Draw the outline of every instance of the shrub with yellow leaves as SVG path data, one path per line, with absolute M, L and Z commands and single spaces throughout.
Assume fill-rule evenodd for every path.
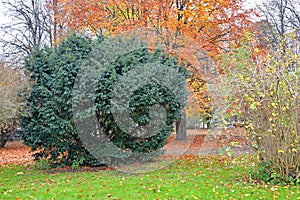
M 252 44 L 249 38 L 244 41 L 242 45 L 223 55 L 220 64 L 223 68 L 225 73 L 221 77 L 220 83 L 223 90 L 226 90 L 227 105 L 235 107 L 238 111 L 246 121 L 246 127 L 257 150 L 260 162 L 267 163 L 269 167 L 270 174 L 275 171 L 281 181 L 287 182 L 300 183 L 300 101 L 299 97 L 300 89 L 299 79 L 300 75 L 300 56 L 295 53 L 295 49 L 289 47 L 291 42 L 298 42 L 291 36 L 287 36 L 289 43 L 282 44 L 281 48 L 261 58 L 253 58 L 252 53 Z

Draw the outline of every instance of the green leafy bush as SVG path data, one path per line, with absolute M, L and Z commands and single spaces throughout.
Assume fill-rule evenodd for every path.
M 77 88 L 86 88 L 82 90 L 79 89 L 75 96 L 74 101 L 79 102 L 79 108 L 84 100 L 86 105 L 90 105 L 89 101 L 93 102 L 95 97 L 95 105 L 97 116 L 101 130 L 95 129 L 88 124 L 80 135 L 85 142 L 85 144 L 98 159 L 105 163 L 125 163 L 137 161 L 143 162 L 147 161 L 160 154 L 160 150 L 164 145 L 169 135 L 173 128 L 173 123 L 181 117 L 181 110 L 185 104 L 187 93 L 185 86 L 185 80 L 188 74 L 183 65 L 178 66 L 178 60 L 173 56 L 166 54 L 160 49 L 150 50 L 146 43 L 137 39 L 135 36 L 128 39 L 116 38 L 112 38 L 102 42 L 99 48 L 93 50 L 91 61 L 87 61 L 86 66 L 91 66 L 89 69 L 82 73 Z M 84 109 L 82 113 L 79 112 L 78 122 L 78 126 L 81 130 L 91 118 L 89 109 Z M 101 66 L 95 71 L 94 62 L 99 55 L 110 58 L 109 63 L 100 63 Z M 89 79 L 102 70 L 100 77 L 95 83 Z M 88 86 L 92 84 L 97 85 L 96 94 L 92 99 L 94 91 Z M 165 113 L 165 118 L 160 114 Z M 91 97 L 91 100 L 87 99 L 87 96 Z
M 21 121 L 24 132 L 24 143 L 39 151 L 34 155 L 36 159 L 49 159 L 49 163 L 53 165 L 65 164 L 66 165 L 72 165 L 73 161 L 82 159 L 82 157 L 87 158 L 85 164 L 90 164 L 96 161 L 83 146 L 76 132 L 72 118 L 72 90 L 77 73 L 83 60 L 87 58 L 92 48 L 92 41 L 86 38 L 73 35 L 56 47 L 52 49 L 48 48 L 41 50 L 36 50 L 31 56 L 30 60 L 27 61 L 26 66 L 31 75 L 32 89 L 27 100 L 27 106 L 30 111 L 30 115 L 24 116 Z
M 136 137 L 126 133 L 115 120 L 116 115 L 113 115 L 113 109 L 120 110 L 125 108 L 115 106 L 114 97 L 119 99 L 120 92 L 114 93 L 114 88 L 123 76 L 137 67 L 149 64 L 154 68 L 154 72 L 159 72 L 161 64 L 175 70 L 185 78 L 187 74 L 183 67 L 178 67 L 178 62 L 176 58 L 164 53 L 160 49 L 150 50 L 145 43 L 141 42 L 134 38 L 120 39 L 91 40 L 86 38 L 73 35 L 53 49 L 35 50 L 27 64 L 27 69 L 31 72 L 32 90 L 27 102 L 32 113 L 22 119 L 25 134 L 24 141 L 28 145 L 40 151 L 34 155 L 38 159 L 47 158 L 52 165 L 68 165 L 76 168 L 82 165 L 95 165 L 111 163 L 115 160 L 129 162 L 139 159 L 143 161 L 148 159 L 139 153 L 147 153 L 149 159 L 156 156 L 165 143 L 175 120 L 180 119 L 181 106 L 175 97 L 176 91 L 170 91 L 153 80 L 140 87 L 131 94 L 129 103 L 130 117 L 134 122 L 141 126 L 149 124 L 152 119 L 160 116 L 151 116 L 151 109 L 159 103 L 166 111 L 166 121 L 164 125 L 155 135 L 148 137 Z M 88 65 L 97 58 L 92 56 L 101 56 L 104 52 L 97 52 L 100 46 L 101 51 L 113 52 L 124 52 L 117 57 L 111 56 L 103 74 L 99 76 Z M 83 101 L 88 98 L 95 93 L 95 105 L 91 108 L 97 117 L 95 125 L 87 123 L 89 116 L 84 112 L 77 112 L 76 104 L 80 107 Z M 107 139 L 102 141 L 103 136 L 89 130 L 94 127 L 100 127 Z M 185 99 L 185 81 L 179 83 L 182 98 Z M 125 92 L 130 89 L 130 82 L 125 81 L 121 87 Z M 128 52 L 128 44 L 137 47 L 144 47 Z M 96 91 L 90 91 L 88 86 L 96 84 Z M 142 78 L 137 69 L 134 80 Z M 111 149 L 111 144 L 121 151 L 116 152 Z M 75 88 L 86 88 L 77 94 Z M 85 136 L 77 128 L 88 132 Z M 78 120 L 84 123 L 78 127 Z M 81 72 L 88 68 L 87 73 Z M 111 45 L 106 48 L 105 44 Z M 165 82 L 169 81 L 166 76 Z M 90 143 L 85 142 L 87 138 Z

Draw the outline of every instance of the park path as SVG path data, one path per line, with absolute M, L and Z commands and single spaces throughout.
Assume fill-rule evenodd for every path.
M 247 139 L 247 134 L 241 129 L 236 129 L 230 128 L 226 129 L 222 129 L 208 130 L 204 129 L 200 130 L 187 130 L 187 140 L 175 140 L 175 134 L 173 133 L 164 149 L 165 149 L 167 155 L 181 155 L 185 154 L 200 155 L 219 155 L 217 154 L 225 155 L 229 154 L 233 156 L 245 154 L 250 154 L 254 153 L 254 149 L 252 148 L 250 143 Z
M 215 131 L 201 130 L 187 130 L 187 140 L 176 140 L 174 133 L 170 136 L 167 143 L 164 148 L 166 155 L 175 156 L 179 156 L 188 154 L 197 155 L 216 155 L 221 154 L 226 155 L 228 150 L 234 155 L 249 154 L 255 152 L 250 147 L 250 146 L 247 142 L 246 136 L 241 130 L 237 129 L 220 129 Z M 31 163 L 33 160 L 32 155 L 31 148 L 26 146 L 20 141 L 11 141 L 13 142 L 8 142 L 4 148 L 0 148 L 0 165 L 15 164 L 20 164 Z M 232 146 L 233 142 L 236 145 Z

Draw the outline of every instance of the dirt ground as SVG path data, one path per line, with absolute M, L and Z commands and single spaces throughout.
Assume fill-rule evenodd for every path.
M 217 129 L 213 131 L 203 130 L 188 130 L 186 135 L 188 135 L 186 140 L 176 140 L 174 132 L 168 139 L 168 142 L 164 148 L 167 155 L 178 156 L 187 154 L 200 155 L 205 155 L 228 154 L 237 155 L 253 153 L 254 151 L 251 147 L 250 143 L 247 139 L 246 133 L 240 129 L 232 128 L 226 129 Z M 22 141 L 11 141 L 13 142 L 8 142 L 4 148 L 0 148 L 0 165 L 15 164 L 28 164 L 33 161 L 31 148 L 22 144 Z
M 186 140 L 175 140 L 175 134 L 172 134 L 168 141 L 167 145 L 165 146 L 166 154 L 171 155 L 181 155 L 185 154 L 202 155 L 213 155 L 220 154 L 227 155 L 232 154 L 232 156 L 244 154 L 249 154 L 254 153 L 254 149 L 251 147 L 251 143 L 247 138 L 247 134 L 242 129 L 234 128 L 227 128 L 229 129 L 201 130 L 188 130 L 186 135 L 188 135 Z

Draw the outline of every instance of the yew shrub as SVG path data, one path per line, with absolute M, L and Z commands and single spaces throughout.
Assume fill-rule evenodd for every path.
M 174 122 L 180 118 L 182 105 L 176 100 L 174 93 L 177 91 L 171 91 L 159 84 L 153 75 L 161 72 L 161 65 L 165 66 L 167 72 L 174 70 L 184 77 L 188 74 L 183 67 L 179 67 L 177 58 L 166 54 L 160 49 L 149 49 L 146 43 L 140 41 L 136 38 L 124 38 L 93 40 L 84 37 L 72 35 L 54 48 L 47 48 L 35 51 L 27 63 L 27 68 L 30 72 L 31 76 L 32 89 L 27 100 L 27 106 L 30 110 L 30 114 L 22 118 L 22 124 L 25 132 L 24 143 L 39 151 L 35 155 L 36 159 L 47 159 L 51 165 L 71 165 L 75 167 L 82 165 L 115 164 L 112 162 L 130 162 L 136 159 L 147 160 L 156 155 L 166 142 L 167 138 L 172 130 Z M 118 112 L 127 109 L 114 102 L 127 95 L 135 82 L 139 80 L 145 80 L 145 66 L 153 67 L 148 81 L 129 95 L 129 116 L 122 117 L 124 119 L 131 118 L 135 126 L 144 126 L 150 124 L 152 119 L 157 119 L 156 115 L 152 116 L 150 110 L 158 104 L 165 108 L 166 116 L 163 125 L 155 134 L 143 137 L 129 134 L 120 127 L 120 123 L 117 123 L 113 111 Z M 183 99 L 186 99 L 185 78 L 181 80 L 171 77 L 178 85 L 177 89 L 182 92 Z M 90 114 L 97 116 L 93 123 L 89 123 Z M 132 75 L 131 79 L 120 81 L 126 74 Z M 103 74 L 98 74 L 94 71 L 97 67 L 99 63 L 99 71 L 103 70 Z M 113 90 L 119 82 L 120 93 Z M 92 129 L 100 127 L 103 134 L 99 134 L 98 130 Z M 166 75 L 162 80 L 168 83 L 169 79 Z M 119 55 L 102 58 L 103 54 L 110 55 Z M 135 47 L 133 51 L 128 50 L 129 46 Z M 86 108 L 90 103 L 95 105 Z M 90 89 L 95 84 L 95 90 Z M 86 134 L 79 132 L 83 130 Z M 106 67 L 104 71 L 101 67 Z M 101 57 L 99 61 L 97 56 Z M 106 140 L 102 140 L 105 136 Z

